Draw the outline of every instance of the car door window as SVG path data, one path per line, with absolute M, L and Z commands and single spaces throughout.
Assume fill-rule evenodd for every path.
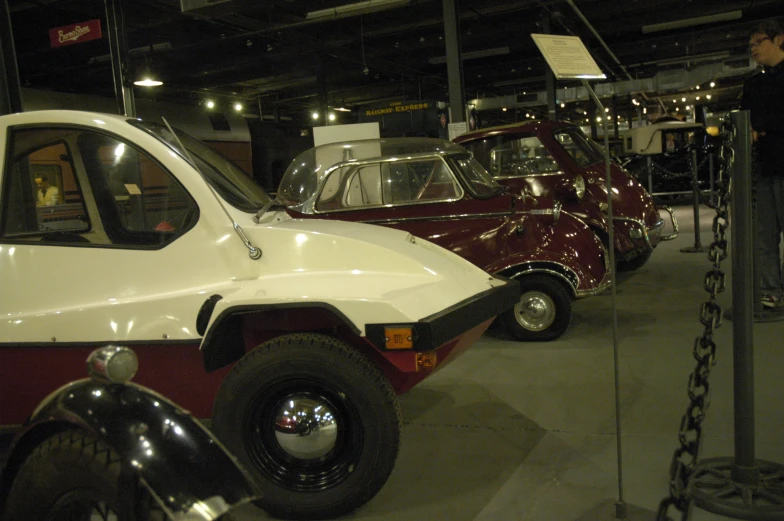
M 97 132 L 77 128 L 47 129 L 36 128 L 13 131 L 11 135 L 11 164 L 4 194 L 3 239 L 93 244 L 137 247 L 160 247 L 175 239 L 196 222 L 198 210 L 194 202 L 179 183 L 164 169 L 146 154 L 118 138 Z M 57 186 L 57 198 L 50 194 L 52 186 Z
M 90 231 L 91 226 L 79 181 L 75 175 L 73 157 L 63 135 L 57 132 L 36 130 L 16 132 L 12 135 L 4 193 L 3 238 L 21 240 L 47 241 L 68 240 L 79 242 L 88 242 L 79 235 Z

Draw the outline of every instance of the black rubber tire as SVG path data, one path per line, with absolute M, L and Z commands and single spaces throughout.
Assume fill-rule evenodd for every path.
M 255 476 L 264 496 L 256 504 L 273 516 L 285 519 L 323 519 L 344 515 L 362 506 L 378 492 L 391 474 L 398 454 L 402 417 L 394 389 L 376 365 L 355 349 L 345 343 L 327 335 L 307 333 L 297 333 L 274 338 L 246 354 L 227 376 L 216 397 L 213 414 L 213 430 L 218 437 Z M 334 411 L 338 434 L 332 450 L 318 458 L 304 459 L 288 454 L 275 438 L 275 422 L 279 405 L 293 395 L 302 393 L 317 397 Z
M 125 465 L 121 457 L 108 445 L 93 435 L 79 430 L 66 430 L 47 438 L 34 449 L 20 467 L 7 498 L 4 516 L 5 521 L 71 521 L 77 519 L 88 519 L 95 508 L 106 507 L 121 520 L 132 521 L 162 521 L 168 518 L 146 492 L 139 487 L 134 475 Z
M 628 261 L 622 261 L 618 260 L 616 263 L 616 267 L 617 271 L 622 272 L 628 272 L 636 270 L 640 268 L 647 263 L 650 259 L 653 251 L 649 250 L 635 257 L 634 257 Z
M 572 298 L 562 282 L 550 276 L 541 274 L 532 274 L 515 278 L 519 281 L 521 288 L 521 298 L 518 304 L 501 315 L 502 323 L 511 336 L 517 341 L 548 341 L 556 339 L 563 335 L 570 325 L 572 313 L 571 308 Z M 546 313 L 555 312 L 551 323 L 542 329 L 534 327 L 527 327 L 523 315 L 524 302 L 528 301 L 533 297 L 546 305 Z

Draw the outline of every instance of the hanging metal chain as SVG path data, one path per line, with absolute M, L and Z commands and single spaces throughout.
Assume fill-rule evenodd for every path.
M 702 334 L 694 340 L 693 353 L 697 363 L 688 381 L 687 394 L 689 398 L 689 404 L 681 420 L 678 435 L 679 446 L 674 452 L 670 468 L 669 495 L 660 502 L 656 521 L 666 521 L 672 519 L 669 515 L 672 507 L 681 513 L 681 520 L 687 521 L 690 510 L 691 499 L 688 493 L 688 484 L 697 462 L 702 440 L 702 426 L 710 401 L 709 375 L 716 362 L 716 345 L 713 339 L 714 332 L 722 323 L 722 311 L 716 297 L 725 290 L 725 273 L 721 271 L 721 262 L 728 256 L 726 233 L 728 226 L 729 180 L 728 175 L 735 155 L 730 145 L 732 131 L 727 120 L 724 124 L 719 152 L 716 211 L 713 221 L 712 229 L 714 238 L 708 253 L 713 268 L 706 273 L 703 283 L 704 289 L 709 295 L 708 300 L 701 305 L 699 321 L 704 327 Z

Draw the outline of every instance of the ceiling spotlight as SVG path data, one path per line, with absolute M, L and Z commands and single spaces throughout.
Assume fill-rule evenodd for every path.
M 314 112 L 311 114 L 312 118 L 312 119 L 316 120 L 320 117 L 319 116 L 318 112 Z
M 530 113 L 526 113 L 525 116 L 527 118 L 531 117 L 530 116 Z
M 236 103 L 234 106 L 234 109 L 238 112 L 242 111 L 243 107 L 244 106 L 240 103 Z
M 507 111 L 507 107 L 502 107 L 502 111 L 505 112 Z
M 686 102 L 686 98 L 684 97 L 682 97 L 681 100 L 682 102 Z
M 695 87 L 698 91 L 700 89 L 700 85 L 698 85 Z
M 700 96 L 698 96 L 695 98 L 698 102 L 700 100 Z
M 643 110 L 643 114 L 647 114 L 647 107 L 644 107 Z
M 565 103 L 562 103 L 560 104 L 561 108 L 565 108 Z
M 602 118 L 601 117 L 597 117 L 596 120 L 597 122 L 601 122 L 602 120 Z
M 711 82 L 710 85 L 711 88 L 715 87 L 715 82 Z
M 330 121 L 334 121 L 336 119 L 336 115 L 333 113 L 329 113 L 328 118 Z
M 609 108 L 605 108 L 605 112 L 608 113 L 610 109 Z
M 273 50 L 273 46 L 272 44 L 268 44 L 266 49 L 268 52 Z
M 707 95 L 706 96 L 707 99 L 711 99 L 712 96 L 709 94 Z
M 150 76 L 146 76 L 138 80 L 134 81 L 134 85 L 138 86 L 151 87 L 162 86 L 163 82 Z
M 214 101 L 210 100 L 207 100 L 206 103 L 207 108 L 210 109 L 211 109 L 215 107 L 215 105 Z

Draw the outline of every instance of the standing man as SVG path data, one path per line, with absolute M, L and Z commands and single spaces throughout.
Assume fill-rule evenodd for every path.
M 754 60 L 762 67 L 744 83 L 741 108 L 750 111 L 757 183 L 756 196 L 759 256 L 758 277 L 762 292 L 762 304 L 767 307 L 784 307 L 783 293 L 782 266 L 779 250 L 779 245 L 784 227 L 784 30 L 776 20 L 761 22 L 750 34 L 749 49 Z
M 38 206 L 56 206 L 59 202 L 59 191 L 57 187 L 51 185 L 47 176 L 45 174 L 35 179 L 38 186 L 37 203 Z

